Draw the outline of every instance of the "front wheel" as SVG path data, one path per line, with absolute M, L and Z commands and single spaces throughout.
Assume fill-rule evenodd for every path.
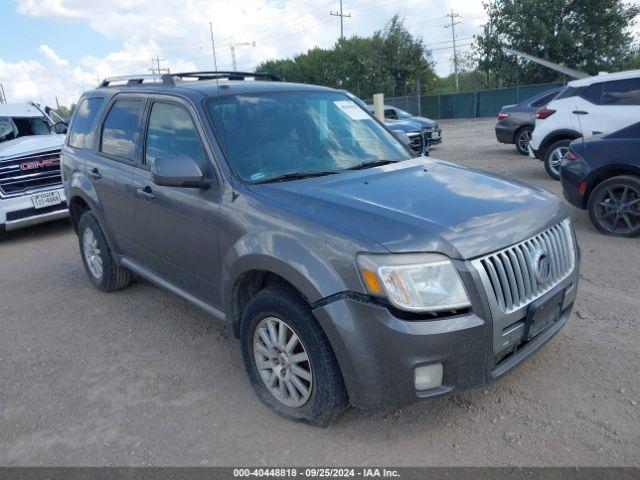
M 547 149 L 544 160 L 545 169 L 549 176 L 555 180 L 560 180 L 560 169 L 561 163 L 564 157 L 569 150 L 569 146 L 572 140 L 567 139 L 558 141 L 553 144 Z
M 330 344 L 307 303 L 294 291 L 285 287 L 268 287 L 257 294 L 250 302 L 243 314 L 240 332 L 244 365 L 252 385 L 261 401 L 273 410 L 289 419 L 319 426 L 327 426 L 339 416 L 347 405 L 347 396 L 339 366 Z
M 631 176 L 619 176 L 607 180 L 598 185 L 590 195 L 588 207 L 590 218 L 595 227 L 602 232 L 609 235 L 624 237 L 635 237 L 640 235 L 640 178 Z
M 529 155 L 528 148 L 529 144 L 533 131 L 533 127 L 524 127 L 519 130 L 516 136 L 515 141 L 516 148 L 518 152 L 522 155 Z

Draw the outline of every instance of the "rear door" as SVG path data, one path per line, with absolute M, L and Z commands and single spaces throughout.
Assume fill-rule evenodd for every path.
M 150 168 L 155 158 L 185 155 L 195 159 L 204 171 L 214 172 L 213 177 L 217 179 L 211 154 L 206 147 L 205 137 L 194 110 L 187 102 L 172 97 L 154 96 L 150 101 L 147 116 L 143 155 L 141 163 L 135 168 L 133 176 L 134 200 L 134 258 L 160 276 L 204 301 L 215 305 L 219 303 L 219 277 L 218 238 L 220 181 L 216 181 L 210 189 L 163 187 L 153 184 Z
M 85 172 L 91 183 L 101 206 L 104 225 L 112 239 L 116 242 L 120 253 L 128 253 L 131 247 L 131 234 L 133 227 L 133 196 L 132 173 L 139 154 L 142 118 L 146 103 L 146 96 L 126 94 L 116 96 L 110 103 L 99 127 L 99 136 L 92 153 L 86 156 Z

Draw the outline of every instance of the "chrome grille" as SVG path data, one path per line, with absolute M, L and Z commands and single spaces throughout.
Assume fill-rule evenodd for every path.
M 411 142 L 410 144 L 410 148 L 415 152 L 419 154 L 421 154 L 423 150 L 423 139 L 421 134 L 419 133 L 409 133 L 408 136 Z
M 513 312 L 545 294 L 571 274 L 575 266 L 575 249 L 570 221 L 567 219 L 559 224 L 523 242 L 475 261 L 474 263 L 488 278 L 487 288 L 500 308 L 505 313 Z M 546 262 L 541 269 L 541 262 Z
M 0 193 L 6 196 L 16 196 L 21 195 L 28 191 L 45 188 L 53 186 L 57 186 L 61 184 L 60 164 L 60 149 L 43 152 L 6 159 L 0 159 Z

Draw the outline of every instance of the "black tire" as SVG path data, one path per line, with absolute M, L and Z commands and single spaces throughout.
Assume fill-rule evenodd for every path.
M 249 303 L 242 315 L 240 330 L 240 336 L 244 364 L 250 381 L 257 395 L 264 404 L 281 415 L 289 419 L 317 426 L 327 426 L 337 419 L 347 406 L 348 398 L 339 366 L 331 345 L 312 313 L 309 305 L 298 293 L 287 287 L 273 286 L 260 291 Z M 303 406 L 293 407 L 284 404 L 269 391 L 258 369 L 254 352 L 254 337 L 257 327 L 270 318 L 275 318 L 286 324 L 299 338 L 303 349 L 309 357 L 308 367 L 313 377 L 313 382 L 310 387 L 310 395 Z M 283 382 L 276 378 L 278 385 Z
M 81 254 L 84 266 L 88 276 L 96 288 L 105 292 L 110 292 L 120 290 L 128 286 L 131 282 L 131 272 L 123 267 L 119 266 L 115 260 L 100 226 L 94 214 L 90 212 L 84 212 L 78 223 L 78 232 Z M 98 276 L 91 271 L 85 250 L 84 236 L 87 229 L 91 231 L 96 241 L 99 252 L 98 256 L 102 262 L 102 275 Z
M 595 187 L 589 196 L 588 209 L 591 221 L 596 228 L 604 234 L 621 237 L 636 237 L 640 235 L 640 178 L 633 176 L 617 176 L 604 181 Z
M 556 142 L 551 145 L 547 149 L 545 153 L 544 160 L 545 169 L 548 175 L 555 180 L 560 180 L 559 169 L 559 165 L 555 168 L 555 163 L 558 159 L 553 157 L 558 149 L 567 149 L 572 141 L 573 140 L 568 139 L 564 139 Z
M 518 152 L 522 155 L 528 156 L 529 152 L 527 147 L 532 133 L 534 129 L 530 126 L 525 126 L 518 130 L 514 138 L 515 140 L 515 145 Z M 524 140 L 523 136 L 526 136 L 526 143 Z

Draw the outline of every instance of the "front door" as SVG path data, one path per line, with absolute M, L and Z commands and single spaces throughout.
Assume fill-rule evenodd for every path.
M 150 168 L 154 160 L 159 157 L 171 157 L 179 161 L 179 156 L 189 156 L 198 162 L 204 170 L 212 171 L 213 167 L 211 157 L 204 145 L 201 133 L 188 106 L 176 100 L 165 100 L 156 98 L 152 100 L 149 110 L 143 160 L 133 172 L 135 243 L 134 258 L 144 266 L 168 281 L 207 302 L 219 306 L 219 260 L 218 256 L 219 186 L 215 181 L 210 189 L 179 188 L 158 186 L 153 183 Z

